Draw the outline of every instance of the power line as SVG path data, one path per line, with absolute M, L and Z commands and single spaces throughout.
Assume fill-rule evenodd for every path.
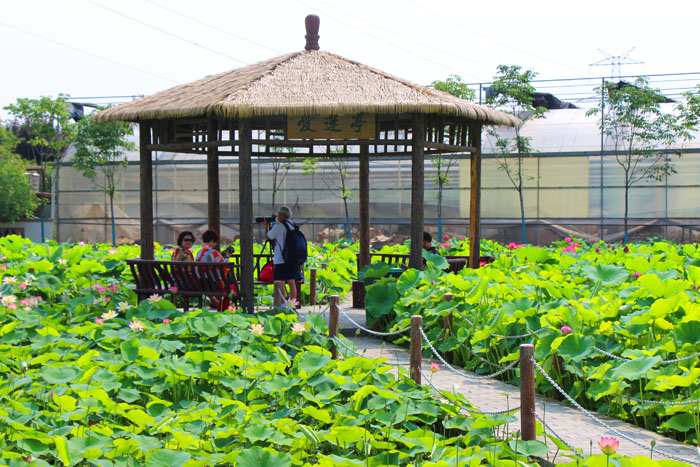
M 584 72 L 584 70 L 557 62 L 528 52 L 499 41 L 469 28 L 447 17 L 441 15 L 432 10 L 428 9 L 412 0 L 408 0 L 408 2 L 421 9 L 428 12 L 442 20 L 450 22 L 458 27 L 478 36 L 484 39 L 520 53 L 558 66 L 568 68 L 580 72 Z
M 467 61 L 493 69 L 492 65 L 462 55 L 456 54 L 448 50 L 442 49 L 426 43 L 419 41 L 412 37 L 401 34 L 390 30 L 347 12 L 329 4 L 322 0 L 318 0 L 325 6 L 331 8 L 355 19 L 361 21 L 374 27 L 404 39 L 409 40 L 424 47 L 429 48 L 443 54 L 451 56 L 461 60 Z
M 423 56 L 412 51 L 395 44 L 380 37 L 348 23 L 342 20 L 337 17 L 327 13 L 323 14 L 346 26 L 395 48 L 411 55 L 413 55 L 423 60 L 434 64 L 458 74 L 462 72 L 431 59 Z M 312 8 L 314 7 L 300 0 L 295 0 L 299 3 L 308 8 Z M 473 78 L 478 78 L 475 75 L 464 73 L 465 76 L 469 76 Z
M 271 51 L 275 53 L 282 54 L 283 52 L 246 38 L 235 34 L 231 32 L 210 24 L 202 21 L 173 9 L 160 4 L 152 0 L 144 0 L 147 2 L 172 13 L 188 19 L 195 22 L 211 28 L 220 32 L 255 45 L 266 49 Z
M 248 63 L 236 58 L 190 40 L 140 20 L 103 5 L 100 4 L 93 0 L 85 0 L 85 1 L 98 7 L 106 10 L 152 29 L 187 43 L 224 57 L 240 63 L 244 65 L 248 65 Z
M 142 73 L 164 80 L 168 81 L 172 83 L 179 84 L 177 81 L 134 67 L 130 65 L 113 60 L 109 58 L 92 53 L 72 46 L 67 45 L 55 40 L 23 29 L 0 21 L 0 25 L 16 30 L 31 36 L 36 37 L 74 51 L 115 64 Z

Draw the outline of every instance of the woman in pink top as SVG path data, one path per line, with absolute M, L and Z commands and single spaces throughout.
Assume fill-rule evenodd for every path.
M 224 256 L 218 251 L 215 248 L 219 240 L 218 234 L 212 230 L 208 230 L 202 234 L 203 245 L 197 254 L 196 259 L 197 262 L 226 262 Z M 230 305 L 230 301 L 228 297 L 223 297 L 220 299 L 217 297 L 211 297 L 210 299 L 212 307 L 220 311 L 228 309 Z M 223 290 L 224 285 L 223 281 L 221 285 Z

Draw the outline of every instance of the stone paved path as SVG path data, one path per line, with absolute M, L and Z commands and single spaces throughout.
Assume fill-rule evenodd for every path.
M 540 417 L 544 415 L 548 425 L 566 441 L 588 455 L 592 440 L 594 455 L 599 453 L 597 444 L 601 436 L 618 436 L 612 433 L 606 432 L 604 428 L 573 407 L 544 397 L 538 397 L 536 402 L 537 412 Z M 443 366 L 440 371 L 432 375 L 432 383 L 441 390 L 452 391 L 455 386 L 477 409 L 485 411 L 498 411 L 519 406 L 520 393 L 518 387 L 494 379 L 478 380 L 470 380 L 454 373 Z M 356 337 L 356 328 L 341 312 L 340 317 L 341 330 L 356 346 L 359 353 L 369 358 L 386 358 L 388 363 L 400 365 L 406 369 L 409 365 L 409 350 L 369 336 L 365 333 Z M 678 442 L 641 428 L 606 416 L 596 414 L 597 417 L 615 429 L 646 445 L 653 439 L 656 440 L 656 449 L 690 460 L 700 465 L 697 451 L 695 447 Z M 649 456 L 649 449 L 640 448 L 626 440 L 620 439 L 619 453 L 629 456 Z M 364 309 L 351 309 L 351 304 L 346 298 L 340 307 L 360 325 L 365 326 Z M 424 374 L 429 375 L 430 362 L 438 360 L 424 359 L 422 364 Z M 302 317 L 309 311 L 309 307 L 304 307 L 300 313 Z M 519 430 L 519 421 L 512 425 L 512 431 Z M 571 461 L 557 456 L 556 462 Z M 459 367 L 460 372 L 477 375 Z M 660 454 L 654 453 L 654 459 L 661 459 Z M 520 419 L 517 411 L 514 415 Z

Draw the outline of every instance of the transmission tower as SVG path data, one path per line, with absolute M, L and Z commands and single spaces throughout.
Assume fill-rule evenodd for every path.
M 630 54 L 634 51 L 636 47 L 633 47 L 620 55 L 612 55 L 600 49 L 597 49 L 607 58 L 593 63 L 588 66 L 604 66 L 611 65 L 611 77 L 619 79 L 622 75 L 621 66 L 624 65 L 643 64 L 643 62 L 628 58 Z

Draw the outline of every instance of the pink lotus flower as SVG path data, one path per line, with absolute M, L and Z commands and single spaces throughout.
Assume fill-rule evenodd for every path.
M 97 289 L 99 293 L 103 293 L 102 294 L 107 292 L 107 289 L 103 287 L 100 287 Z
M 595 249 L 596 253 L 599 253 L 601 251 L 599 250 L 601 249 L 597 248 Z
M 20 290 L 25 290 L 27 288 L 27 284 L 25 283 L 20 283 L 18 286 Z
M 77 244 L 80 246 L 85 246 L 85 242 L 83 241 L 82 241 Z
M 255 324 L 251 325 L 250 332 L 255 335 L 260 336 L 264 335 L 264 327 L 263 325 L 258 323 L 259 324 Z
M 572 333 L 572 328 L 567 325 L 563 325 L 565 326 L 562 326 L 561 331 L 562 335 L 567 335 Z
M 609 456 L 616 453 L 619 447 L 619 440 L 614 437 L 602 437 L 598 444 L 601 451 L 607 456 Z
M 639 279 L 637 278 L 641 277 L 641 273 L 637 272 L 636 272 L 632 274 L 635 279 Z
M 20 300 L 19 304 L 24 307 L 25 306 L 29 306 L 31 302 L 30 301 L 29 299 L 23 299 L 21 300 Z
M 106 303 L 107 302 L 111 300 L 111 297 L 108 296 L 104 296 L 106 297 L 103 297 L 103 299 Z
M 297 322 L 292 325 L 292 331 L 294 334 L 301 335 L 305 330 L 305 325 L 301 323 Z
M 465 238 L 464 237 L 460 237 L 459 240 L 461 242 L 465 240 Z
M 443 241 L 446 242 L 450 240 L 449 234 L 448 236 L 447 234 L 443 236 Z
M 0 270 L 7 270 L 7 266 L 5 265 L 0 265 Z
M 104 319 L 100 317 L 96 318 L 95 319 L 95 323 L 99 325 L 102 325 L 104 321 Z
M 173 293 L 177 293 L 178 291 L 178 287 L 174 286 L 172 286 L 171 285 L 170 290 Z
M 167 324 L 171 321 L 167 318 L 164 318 L 162 322 L 164 323 L 162 324 Z
M 437 363 L 431 363 L 430 368 L 431 372 L 434 373 L 438 372 L 440 369 L 440 365 Z
M 444 248 L 448 248 L 452 246 L 450 243 L 442 243 L 440 246 Z
M 17 308 L 17 304 L 13 303 L 12 303 L 8 305 L 7 304 L 7 309 L 10 310 L 16 310 Z
M 120 253 L 120 250 L 112 248 L 113 249 L 109 249 L 108 252 L 110 254 L 116 254 Z
M 486 266 L 487 264 L 487 262 L 485 261 L 480 261 L 480 263 L 479 263 L 481 267 Z
M 129 323 L 129 326 L 132 331 L 136 331 L 139 332 L 144 330 L 145 328 L 144 324 L 140 321 L 133 321 Z
M 115 285 L 113 285 L 109 287 L 109 290 L 112 292 L 117 292 L 119 290 L 119 286 Z
M 570 237 L 566 237 L 565 240 L 567 242 L 572 242 L 572 238 Z
M 623 252 L 626 253 L 630 252 L 629 251 L 629 247 L 627 246 L 626 246 L 623 248 Z

